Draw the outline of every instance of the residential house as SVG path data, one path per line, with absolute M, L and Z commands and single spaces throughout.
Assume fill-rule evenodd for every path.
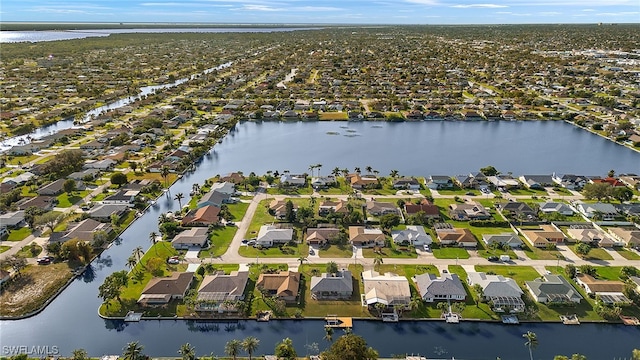
M 618 204 L 616 207 L 620 213 L 624 214 L 628 216 L 640 216 L 640 203 L 633 203 L 627 204 L 621 203 L 623 204 Z
M 0 228 L 15 229 L 20 228 L 26 225 L 25 218 L 25 212 L 21 210 L 20 211 L 16 211 L 4 213 L 5 214 L 0 214 Z
M 386 237 L 380 229 L 368 228 L 361 226 L 349 226 L 349 240 L 352 245 L 361 247 L 366 248 L 377 246 L 384 246 Z
M 235 302 L 244 300 L 244 293 L 248 279 L 248 271 L 233 271 L 228 275 L 221 272 L 211 275 L 206 275 L 203 279 L 198 289 L 196 301 L 197 303 L 195 310 L 201 312 L 216 312 L 220 313 L 227 312 L 238 312 Z
M 588 274 L 578 273 L 575 279 L 578 284 L 585 289 L 586 293 L 591 296 L 598 297 L 604 304 L 612 305 L 624 303 L 628 304 L 632 302 L 622 293 L 625 287 L 625 283 L 621 281 L 612 281 L 596 279 Z
M 322 273 L 321 276 L 313 276 L 311 279 L 310 289 L 312 298 L 318 300 L 349 300 L 353 293 L 353 280 L 351 272 L 345 269 L 343 269 L 334 274 L 326 273 Z
M 521 248 L 523 244 L 522 240 L 515 234 L 510 232 L 506 232 L 499 234 L 483 234 L 482 236 L 483 242 L 489 246 L 495 244 L 499 244 L 502 246 L 506 245 L 512 248 Z
M 593 227 L 587 228 L 583 226 L 578 225 L 578 226 L 573 225 L 567 230 L 568 236 L 574 239 L 579 242 L 590 244 L 591 246 L 610 247 L 614 246 L 616 242 L 608 236 L 598 229 L 592 228 Z
M 306 176 L 302 175 L 283 174 L 280 179 L 280 183 L 282 186 L 289 187 L 304 187 L 306 184 Z
M 353 189 L 362 189 L 367 188 L 374 187 L 379 185 L 379 179 L 373 175 L 369 175 L 361 176 L 357 174 L 350 174 L 347 176 L 347 180 Z
M 333 175 L 329 175 L 327 176 L 321 176 L 313 177 L 311 181 L 311 186 L 315 189 L 319 189 L 326 188 L 336 183 L 336 179 Z
M 66 232 L 55 232 L 50 235 L 49 242 L 54 242 L 58 241 L 63 242 L 73 239 L 89 242 L 93 240 L 94 234 L 99 231 L 103 231 L 112 236 L 115 232 L 110 223 L 103 223 L 90 218 L 81 221 L 78 223 L 69 223 Z
M 331 213 L 343 214 L 347 214 L 349 211 L 347 207 L 348 201 L 339 200 L 335 202 L 327 200 L 319 204 L 318 213 L 321 216 L 325 216 Z
M 23 198 L 19 201 L 16 204 L 17 209 L 21 210 L 25 210 L 30 207 L 37 207 L 46 211 L 54 210 L 53 209 L 57 203 L 56 197 L 48 196 L 38 196 L 34 197 L 27 197 Z
M 481 272 L 468 272 L 467 283 L 472 287 L 477 284 L 482 287 L 483 300 L 487 301 L 491 303 L 494 311 L 504 311 L 508 309 L 512 312 L 522 312 L 525 308 L 525 304 L 522 299 L 523 291 L 514 280 L 510 278 L 506 278 L 501 275 L 491 275 Z
M 312 245 L 318 245 L 323 246 L 329 242 L 336 239 L 340 236 L 340 229 L 333 227 L 318 227 L 314 228 L 307 228 L 306 239 L 307 244 Z
M 7 177 L 2 180 L 2 184 L 4 184 L 8 183 L 14 185 L 14 186 L 23 184 L 30 180 L 36 176 L 34 173 L 28 171 L 23 173 L 22 173 L 13 177 Z
M 409 282 L 407 278 L 390 272 L 381 274 L 373 270 L 367 270 L 362 273 L 364 300 L 362 304 L 374 309 L 376 303 L 380 303 L 388 307 L 392 307 L 398 305 L 407 307 L 411 301 L 411 294 Z
M 184 249 L 199 248 L 204 249 L 209 247 L 209 237 L 208 228 L 198 227 L 195 227 L 184 230 L 174 237 L 174 238 L 171 242 L 172 246 L 176 249 Z
M 469 229 L 465 228 L 441 228 L 435 230 L 440 244 L 445 245 L 450 245 L 464 247 L 473 248 L 477 247 L 477 240 L 473 234 Z
M 102 200 L 102 204 L 121 204 L 133 207 L 135 202 L 136 197 L 141 192 L 138 190 L 121 189 L 117 192 L 109 196 Z
M 388 214 L 393 214 L 400 215 L 400 210 L 392 203 L 387 202 L 371 201 L 366 201 L 366 207 L 367 213 L 374 216 L 380 216 Z
M 579 190 L 583 188 L 585 184 L 589 183 L 589 178 L 586 176 L 581 176 L 570 174 L 559 175 L 554 173 L 552 177 L 555 183 L 561 186 L 570 190 Z
M 457 274 L 448 273 L 444 273 L 439 277 L 433 274 L 427 273 L 413 276 L 413 280 L 417 287 L 421 298 L 426 302 L 431 303 L 435 301 L 464 301 L 467 294 L 463 284 Z
M 537 278 L 532 281 L 526 281 L 525 286 L 535 300 L 541 303 L 570 303 L 568 302 L 579 303 L 583 299 L 577 290 L 563 277 L 560 275 L 545 274 L 542 278 Z
M 272 296 L 276 296 L 277 298 L 285 301 L 286 302 L 295 302 L 298 296 L 301 276 L 300 272 L 287 271 L 281 272 L 274 274 L 263 273 L 259 275 L 259 277 L 256 283 L 256 287 L 261 290 Z
M 426 233 L 423 226 L 408 225 L 405 230 L 395 230 L 391 232 L 394 243 L 402 245 L 410 245 L 415 246 L 430 245 L 433 241 L 432 237 Z
M 518 178 L 527 188 L 532 189 L 543 189 L 546 187 L 553 187 L 555 184 L 553 180 L 553 175 L 523 175 Z
M 451 219 L 458 221 L 477 220 L 486 220 L 492 218 L 492 216 L 488 210 L 484 206 L 478 202 L 472 201 L 468 201 L 464 203 L 454 203 L 449 206 L 450 211 L 449 211 Z
M 414 178 L 400 178 L 394 180 L 392 186 L 396 189 L 401 189 L 416 190 L 420 190 L 420 184 L 418 180 Z
M 521 184 L 517 180 L 511 177 L 507 176 L 494 176 L 488 176 L 486 180 L 496 188 L 505 190 L 519 188 Z
M 112 216 L 116 216 L 120 220 L 130 209 L 129 205 L 117 204 L 98 204 L 86 211 L 90 218 L 103 222 L 109 222 L 112 220 Z
M 93 161 L 89 161 L 84 164 L 83 168 L 86 169 L 95 169 L 99 170 L 104 171 L 112 170 L 115 166 L 117 162 L 111 159 L 105 159 L 103 160 Z
M 574 213 L 573 209 L 568 205 L 564 203 L 558 202 L 546 201 L 548 202 L 540 203 L 540 211 L 546 214 L 554 213 L 558 213 L 562 215 L 568 216 L 572 216 Z
M 627 185 L 618 179 L 612 177 L 608 177 L 603 179 L 601 178 L 597 178 L 591 179 L 591 182 L 595 184 L 600 183 L 606 183 L 612 186 L 613 187 L 624 187 Z
M 505 215 L 510 213 L 513 214 L 514 218 L 532 220 L 536 219 L 537 215 L 536 211 L 527 204 L 523 202 L 513 202 L 509 202 L 497 204 L 499 208 Z
M 216 182 L 211 185 L 210 191 L 214 191 L 220 193 L 229 197 L 233 196 L 236 192 L 235 186 L 234 183 L 228 182 Z
M 634 229 L 629 229 L 618 227 L 612 227 L 607 230 L 611 236 L 622 244 L 629 247 L 633 247 L 637 249 L 640 248 L 640 230 L 633 228 Z
M 224 182 L 228 182 L 233 184 L 237 184 L 241 183 L 244 179 L 244 176 L 240 173 L 236 172 L 232 172 L 220 178 L 220 181 Z
M 94 180 L 98 177 L 100 173 L 100 169 L 84 169 L 84 170 L 72 173 L 67 177 L 69 178 L 77 181 L 79 180 L 83 180 L 87 179 Z
M 620 181 L 621 181 L 628 186 L 634 189 L 640 189 L 640 176 L 639 176 L 635 174 L 627 174 L 625 175 L 621 175 L 620 177 Z M 634 135 L 639 138 L 639 143 L 640 141 L 640 135 Z
M 197 208 L 201 208 L 207 206 L 214 206 L 220 208 L 223 204 L 227 202 L 230 197 L 228 194 L 224 194 L 220 192 L 216 191 L 210 191 L 201 197 L 196 206 Z
M 522 230 L 521 232 L 525 238 L 532 246 L 540 248 L 544 248 L 550 245 L 554 245 L 565 242 L 565 237 L 563 233 L 552 225 L 541 225 L 539 230 Z
M 156 306 L 165 305 L 175 299 L 183 299 L 193 280 L 194 273 L 190 272 L 184 272 L 180 273 L 174 273 L 169 277 L 156 277 L 151 279 L 144 288 L 137 302 L 139 304 L 145 306 Z
M 275 199 L 270 202 L 269 207 L 269 212 L 274 215 L 277 219 L 282 220 L 286 218 L 287 212 L 287 208 L 286 210 L 287 202 L 290 200 L 279 200 Z M 297 211 L 298 206 L 294 203 L 293 204 L 293 212 Z
M 614 220 L 619 213 L 615 206 L 609 203 L 586 203 L 580 202 L 575 205 L 577 210 L 586 217 L 591 219 L 595 217 L 599 217 L 603 221 Z
M 414 215 L 421 214 L 425 220 L 432 219 L 440 219 L 440 210 L 437 205 L 432 204 L 427 199 L 423 199 L 420 204 L 405 203 L 404 208 L 407 217 Z
M 218 224 L 220 221 L 220 216 L 219 216 L 221 209 L 215 206 L 208 205 L 203 207 L 190 210 L 183 218 L 181 222 L 182 226 L 206 226 Z
M 39 195 L 48 196 L 55 196 L 61 194 L 63 191 L 63 186 L 66 180 L 67 179 L 59 179 L 43 186 L 36 191 Z
M 485 175 L 481 173 L 474 174 L 460 175 L 454 177 L 454 181 L 459 187 L 464 189 L 468 188 L 477 189 L 487 188 L 488 186 Z
M 454 185 L 453 179 L 451 177 L 442 175 L 431 175 L 425 179 L 425 186 L 430 189 L 435 190 L 448 189 L 452 189 Z
M 289 228 L 279 228 L 273 225 L 265 225 L 261 226 L 256 239 L 256 245 L 264 247 L 271 247 L 275 244 L 285 244 L 293 240 L 293 229 Z

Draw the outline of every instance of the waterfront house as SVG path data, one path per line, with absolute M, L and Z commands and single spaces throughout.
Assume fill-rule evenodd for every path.
M 389 307 L 393 307 L 396 305 L 407 307 L 411 300 L 411 294 L 409 282 L 407 278 L 390 272 L 381 274 L 373 270 L 367 270 L 362 273 L 363 287 L 364 287 L 363 306 L 367 306 L 371 309 L 375 308 L 375 304 L 380 303 Z
M 264 247 L 271 247 L 275 244 L 285 244 L 293 240 L 293 229 L 289 228 L 279 228 L 273 225 L 264 225 L 261 226 L 256 239 L 256 245 Z
M 615 241 L 598 229 L 592 227 L 586 228 L 582 225 L 571 225 L 569 229 L 567 229 L 567 233 L 569 237 L 579 242 L 586 243 L 594 247 L 598 246 L 603 247 L 611 247 L 615 245 Z
M 212 275 L 206 275 L 203 279 L 198 289 L 197 294 L 195 310 L 202 312 L 216 312 L 220 313 L 227 312 L 237 312 L 238 310 L 235 302 L 244 300 L 244 293 L 248 279 L 248 271 L 233 271 L 228 275 L 223 272 L 218 272 Z
M 545 274 L 542 278 L 537 278 L 532 281 L 526 281 L 525 285 L 530 294 L 537 302 L 544 303 L 567 303 L 571 302 L 576 303 L 580 303 L 582 297 L 576 289 L 563 277 L 560 275 Z
M 408 225 L 405 230 L 395 230 L 391 232 L 394 243 L 402 245 L 410 245 L 415 246 L 430 245 L 433 241 L 432 237 L 426 233 L 423 226 Z
M 565 237 L 563 233 L 552 225 L 541 225 L 540 229 L 530 230 L 522 230 L 521 233 L 530 244 L 535 247 L 542 248 L 549 246 L 550 244 L 555 245 L 561 243 L 565 241 Z
M 316 245 L 323 246 L 328 243 L 338 238 L 340 234 L 340 229 L 333 227 L 318 227 L 314 228 L 307 228 L 306 239 L 307 244 L 312 245 Z
M 562 215 L 568 216 L 572 216 L 574 213 L 573 209 L 568 205 L 564 203 L 558 202 L 548 201 L 540 204 L 540 211 L 546 214 L 554 213 L 558 213 Z
M 380 216 L 388 214 L 393 214 L 400 215 L 400 210 L 392 203 L 387 202 L 371 201 L 366 201 L 366 210 L 368 214 L 375 216 Z
M 427 273 L 413 276 L 413 280 L 423 301 L 430 303 L 437 301 L 464 301 L 467 294 L 463 284 L 462 283 L 457 274 L 448 273 L 444 273 L 439 277 L 433 274 Z
M 477 247 L 477 240 L 473 234 L 469 229 L 465 228 L 436 228 L 436 234 L 441 245 L 445 245 L 460 246 L 460 247 L 473 248 Z
M 240 173 L 236 172 L 232 172 L 220 178 L 220 181 L 224 182 L 228 182 L 233 184 L 237 184 L 241 183 L 244 179 L 244 176 Z
M 141 192 L 138 190 L 122 189 L 117 192 L 109 196 L 102 200 L 102 204 L 120 204 L 127 205 L 133 207 L 136 197 Z
M 220 222 L 220 216 L 219 216 L 221 209 L 218 207 L 209 205 L 199 208 L 193 209 L 188 212 L 183 218 L 181 222 L 182 226 L 204 226 L 215 225 Z
M 322 273 L 321 276 L 312 276 L 310 288 L 312 298 L 318 300 L 348 300 L 351 298 L 353 291 L 353 280 L 351 272 L 345 269 L 343 269 L 334 274 L 326 273 Z
M 454 181 L 459 187 L 464 189 L 469 188 L 477 189 L 488 188 L 488 184 L 486 180 L 486 176 L 481 173 L 476 173 L 478 174 L 458 175 L 453 178 Z
M 321 216 L 325 216 L 331 213 L 346 214 L 349 212 L 347 207 L 348 201 L 339 200 L 335 202 L 327 200 L 319 204 L 318 213 Z
M 377 246 L 384 246 L 386 237 L 380 229 L 370 228 L 366 228 L 362 226 L 349 226 L 349 240 L 351 244 L 355 246 L 359 246 L 365 248 Z
M 194 273 L 190 272 L 184 272 L 180 273 L 174 273 L 169 277 L 155 277 L 150 280 L 149 281 L 143 290 L 137 302 L 139 304 L 143 306 L 159 306 L 168 304 L 171 301 L 175 299 L 183 299 L 193 280 Z
M 283 300 L 286 302 L 295 302 L 298 296 L 301 277 L 300 272 L 286 271 L 281 271 L 281 272 L 274 274 L 263 273 L 259 275 L 256 285 L 257 288 L 271 296 L 275 296 L 279 299 Z
M 117 204 L 98 204 L 86 211 L 90 218 L 95 219 L 102 222 L 110 222 L 114 215 L 117 219 L 121 219 L 130 209 L 129 205 Z
M 233 183 L 229 182 L 216 182 L 211 185 L 210 191 L 214 191 L 220 193 L 229 197 L 233 196 L 236 192 L 235 186 Z
M 207 206 L 214 206 L 220 208 L 230 197 L 229 195 L 213 190 L 215 191 L 210 191 L 201 197 L 196 206 L 197 208 L 201 208 Z
M 304 187 L 306 184 L 306 177 L 303 175 L 299 175 L 285 174 L 281 176 L 280 181 L 280 185 L 287 187 Z
M 269 207 L 269 212 L 278 219 L 280 220 L 285 219 L 286 215 L 286 207 L 288 200 L 279 200 L 275 199 L 270 202 Z M 298 206 L 294 203 L 293 204 L 293 212 L 297 211 Z
M 462 204 L 458 203 L 451 204 L 449 207 L 450 211 L 449 212 L 451 219 L 458 221 L 477 220 L 486 220 L 492 217 L 490 213 L 483 205 L 478 202 L 472 201 L 468 201 Z
M 583 188 L 585 184 L 589 183 L 589 178 L 586 176 L 581 176 L 570 174 L 566 174 L 562 175 L 558 174 L 553 174 L 552 178 L 555 183 L 561 186 L 570 190 L 579 190 Z
M 521 248 L 523 244 L 522 240 L 515 234 L 511 232 L 506 232 L 499 234 L 483 234 L 482 236 L 483 242 L 489 246 L 495 244 L 499 244 L 502 246 L 506 245 L 512 248 Z
M 610 185 L 615 188 L 616 187 L 624 187 L 627 185 L 618 179 L 612 177 L 608 177 L 603 179 L 601 178 L 597 178 L 591 179 L 591 183 L 597 184 L 598 183 L 605 183 Z
M 578 273 L 575 279 L 578 284 L 585 289 L 586 293 L 591 296 L 595 297 L 597 296 L 604 304 L 612 305 L 624 303 L 628 304 L 632 302 L 623 294 L 625 283 L 620 281 L 613 281 L 596 279 L 588 274 Z
M 367 175 L 363 177 L 356 173 L 357 174 L 350 174 L 347 176 L 347 180 L 353 189 L 361 189 L 378 186 L 379 182 L 378 178 L 372 175 Z
M 630 228 L 612 227 L 608 229 L 609 234 L 619 243 L 615 245 L 622 245 L 636 248 L 640 248 L 640 230 L 634 228 Z
M 430 189 L 435 190 L 448 189 L 452 189 L 454 184 L 452 178 L 448 176 L 440 175 L 431 175 L 425 178 L 425 186 Z
M 522 299 L 523 291 L 512 278 L 506 278 L 501 275 L 491 275 L 481 272 L 468 272 L 467 283 L 472 287 L 477 284 L 482 287 L 483 300 L 491 302 L 494 311 L 504 311 L 508 309 L 512 312 L 524 312 L 525 304 Z
M 184 249 L 199 248 L 203 249 L 209 246 L 208 236 L 209 238 L 208 228 L 194 227 L 184 230 L 174 237 L 174 238 L 171 242 L 172 246 L 176 249 Z
M 57 242 L 55 241 L 64 242 L 73 239 L 77 239 L 81 241 L 89 242 L 93 240 L 94 234 L 99 231 L 103 231 L 112 236 L 115 232 L 110 223 L 104 223 L 90 218 L 81 221 L 78 223 L 69 223 L 65 232 L 53 232 L 50 236 L 49 242 Z
M 517 180 L 511 177 L 507 176 L 499 176 L 488 176 L 487 179 L 488 182 L 498 189 L 503 189 L 505 190 L 519 188 L 521 184 Z
M 550 187 L 554 186 L 553 175 L 523 175 L 518 178 L 527 188 L 532 189 L 538 189 L 542 190 L 546 187 Z
M 615 206 L 609 203 L 588 203 L 578 202 L 575 206 L 579 212 L 588 218 L 600 217 L 601 221 L 614 220 L 619 213 Z
M 420 190 L 420 184 L 418 180 L 414 178 L 400 178 L 394 180 L 392 185 L 394 189 L 401 189 L 416 190 Z

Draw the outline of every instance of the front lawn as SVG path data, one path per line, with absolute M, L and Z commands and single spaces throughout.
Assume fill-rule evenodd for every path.
M 640 260 L 640 255 L 635 252 L 634 251 L 623 248 L 617 247 L 612 248 L 620 255 L 626 259 L 629 260 Z
M 392 242 L 392 247 L 385 247 L 380 249 L 378 254 L 372 249 L 363 249 L 363 256 L 366 258 L 374 258 L 378 256 L 382 256 L 384 258 L 417 258 L 417 254 L 413 247 L 405 246 L 399 246 Z
M 522 248 L 528 258 L 532 260 L 556 260 L 559 255 L 562 256 L 561 252 L 556 249 L 542 249 L 531 246 L 524 240 L 522 236 L 519 237 L 523 240 L 524 244 Z
M 33 243 L 25 246 L 18 251 L 16 255 L 25 258 L 34 258 L 36 257 L 42 252 L 43 248 L 35 243 Z
M 67 192 L 63 193 L 57 197 L 58 203 L 56 206 L 62 208 L 66 208 L 70 207 L 75 204 L 76 204 L 89 194 L 89 191 L 85 190 L 86 191 L 79 191 L 73 192 L 70 196 Z
M 231 215 L 231 219 L 227 219 L 227 220 L 234 221 L 241 221 L 243 218 L 249 206 L 249 203 L 239 202 L 238 203 L 232 204 L 227 204 L 227 207 Z
M 198 256 L 200 258 L 205 258 L 218 257 L 222 255 L 226 252 L 232 241 L 238 228 L 234 226 L 224 226 L 222 227 L 215 227 L 211 233 L 209 238 L 210 240 L 210 245 L 209 249 L 201 250 Z
M 241 246 L 238 252 L 241 256 L 249 258 L 262 258 L 283 257 L 290 258 L 307 257 L 309 250 L 309 246 L 305 243 L 301 243 L 294 246 L 284 245 L 280 247 L 276 246 L 269 248 L 258 249 L 251 246 Z
M 261 226 L 267 224 L 273 223 L 275 221 L 275 217 L 269 213 L 269 203 L 272 201 L 268 199 L 260 202 L 257 207 L 250 225 L 247 231 L 247 238 L 256 237 L 258 233 Z
M 321 248 L 319 252 L 319 258 L 349 258 L 353 256 L 353 247 L 349 244 L 344 245 L 330 245 L 325 248 Z
M 576 245 L 578 244 L 574 244 L 574 245 L 567 246 L 576 254 L 582 258 L 586 260 L 613 260 L 613 257 L 607 253 L 605 249 L 599 248 L 592 248 L 586 256 L 584 256 L 578 255 L 578 253 L 576 250 Z
M 432 251 L 435 258 L 442 259 L 468 259 L 470 256 L 466 249 L 457 247 L 440 247 L 437 245 L 432 245 Z
M 25 226 L 19 229 L 11 230 L 8 236 L 7 241 L 22 241 L 32 233 L 31 228 Z

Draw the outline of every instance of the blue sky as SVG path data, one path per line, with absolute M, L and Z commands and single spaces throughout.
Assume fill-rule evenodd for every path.
M 213 22 L 236 23 L 329 23 L 370 24 L 486 24 L 519 23 L 640 23 L 640 0 L 388 0 L 318 0 L 314 1 L 302 0 L 1 0 L 0 5 L 0 21 L 108 22 Z

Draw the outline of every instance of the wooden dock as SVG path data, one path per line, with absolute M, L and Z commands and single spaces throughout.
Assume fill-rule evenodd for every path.
M 575 314 L 571 314 L 573 315 L 561 315 L 560 318 L 565 325 L 579 325 L 580 323 L 577 315 Z
M 325 317 L 325 322 L 326 322 L 325 326 L 333 328 L 352 328 L 353 326 L 353 322 L 351 317 L 339 317 L 335 315 L 327 315 L 329 316 Z

